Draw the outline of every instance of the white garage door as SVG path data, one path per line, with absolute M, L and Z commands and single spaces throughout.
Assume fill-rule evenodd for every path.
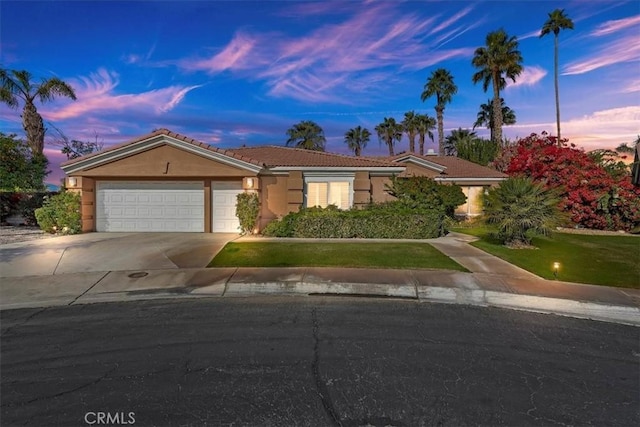
M 241 182 L 212 182 L 212 232 L 240 233 L 239 221 L 236 215 L 236 196 L 243 192 Z
M 97 183 L 96 208 L 96 230 L 103 232 L 204 232 L 204 189 L 203 182 L 109 182 L 103 181 Z

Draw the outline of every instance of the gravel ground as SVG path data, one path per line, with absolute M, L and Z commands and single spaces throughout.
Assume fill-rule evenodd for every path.
M 37 227 L 21 226 L 0 226 L 0 245 L 5 244 L 21 242 L 39 239 L 44 239 L 56 237 L 56 235 L 45 233 Z

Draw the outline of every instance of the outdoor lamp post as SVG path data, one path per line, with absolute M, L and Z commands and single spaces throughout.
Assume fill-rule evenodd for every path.
M 554 278 L 557 279 L 558 273 L 558 271 L 560 267 L 560 263 L 558 262 L 554 262 L 553 264 L 553 268 Z

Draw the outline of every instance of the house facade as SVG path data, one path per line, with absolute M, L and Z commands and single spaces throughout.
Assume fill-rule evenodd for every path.
M 81 194 L 83 231 L 118 232 L 160 231 L 199 232 L 238 232 L 238 221 L 235 215 L 236 195 L 247 190 L 259 194 L 261 206 L 258 228 L 262 228 L 269 222 L 305 206 L 324 206 L 334 204 L 344 209 L 392 199 L 384 190 L 392 176 L 429 176 L 440 182 L 460 184 L 472 200 L 475 193 L 506 178 L 503 174 L 460 159 L 432 156 L 402 155 L 391 158 L 364 158 L 276 146 L 246 147 L 235 149 L 219 149 L 165 129 L 160 129 L 150 134 L 96 153 L 63 163 L 61 167 L 67 176 L 66 187 Z M 475 215 L 480 213 L 475 203 L 469 201 L 458 209 L 461 215 Z

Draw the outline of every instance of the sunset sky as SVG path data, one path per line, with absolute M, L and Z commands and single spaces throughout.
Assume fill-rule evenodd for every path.
M 301 120 L 314 120 L 325 130 L 328 151 L 347 153 L 343 138 L 347 129 L 360 125 L 371 130 L 387 116 L 400 121 L 407 110 L 434 115 L 435 99 L 419 100 L 427 76 L 438 67 L 449 68 L 460 90 L 445 110 L 445 134 L 458 127 L 471 128 L 479 108 L 492 95 L 471 82 L 473 51 L 485 42 L 486 33 L 502 28 L 519 39 L 525 70 L 514 85 L 511 81 L 503 93 L 507 105 L 516 111 L 517 125 L 503 128 L 506 136 L 512 138 L 545 131 L 556 134 L 553 80 L 553 35 L 539 39 L 538 34 L 550 11 L 561 7 L 574 22 L 575 28 L 560 33 L 560 88 L 563 137 L 586 149 L 613 148 L 624 142 L 631 143 L 640 132 L 640 3 L 636 1 L 332 1 L 320 2 L 272 1 L 1 1 L 0 6 L 0 67 L 29 70 L 37 79 L 57 76 L 74 86 L 78 101 L 59 100 L 38 107 L 42 116 L 72 139 L 94 140 L 95 134 L 107 147 L 164 127 L 218 147 L 286 143 L 286 130 Z M 0 131 L 24 136 L 19 113 L 3 105 L 0 109 Z M 57 165 L 64 159 L 57 148 L 49 146 L 45 150 L 52 163 L 48 182 L 58 183 L 62 173 Z M 383 154 L 386 150 L 374 136 L 363 155 Z M 396 151 L 408 149 L 405 138 Z M 478 129 L 478 135 L 488 136 L 488 129 Z

